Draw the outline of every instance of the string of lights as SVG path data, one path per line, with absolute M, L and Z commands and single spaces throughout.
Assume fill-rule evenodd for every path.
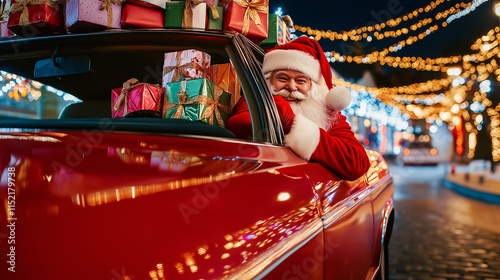
M 445 72 L 449 69 L 445 65 L 459 63 L 463 56 L 456 56 L 445 58 L 429 59 L 418 58 L 392 57 L 386 55 L 390 52 L 396 52 L 407 46 L 419 41 L 438 29 L 440 25 L 436 24 L 416 36 L 411 36 L 391 46 L 364 56 L 345 56 L 333 51 L 325 53 L 331 62 L 352 62 L 360 64 L 373 63 L 378 62 L 383 65 L 387 65 L 391 67 L 406 68 L 411 68 L 426 71 L 440 71 Z M 317 41 L 323 37 L 332 39 L 355 40 L 361 40 L 361 38 L 353 37 L 356 34 L 361 33 L 360 37 L 366 38 L 371 42 L 371 36 L 368 36 L 367 29 L 373 30 L 373 27 L 365 27 L 348 31 L 338 32 L 314 30 L 308 27 L 296 26 L 297 30 L 306 32 L 310 35 L 316 35 Z M 476 9 L 475 8 L 488 0 L 476 0 L 469 3 L 460 3 L 449 9 L 436 15 L 435 19 L 445 19 L 449 14 L 457 13 L 453 20 L 449 20 L 440 24 L 444 27 L 454 20 L 468 14 Z M 394 31 L 390 35 L 387 31 L 381 34 L 376 31 L 375 38 L 380 39 L 387 37 L 397 37 L 408 33 L 408 27 Z M 445 1 L 437 1 L 431 3 L 426 7 L 417 9 L 410 14 L 418 16 L 423 11 L 430 11 Z M 379 30 L 387 26 L 394 26 L 402 22 L 408 20 L 408 15 L 404 16 L 387 22 L 377 26 Z M 413 31 L 432 22 L 432 18 L 427 18 L 409 27 Z M 460 7 L 466 9 L 461 12 Z
M 500 38 L 499 28 L 497 27 L 480 38 L 472 45 L 471 49 L 477 51 L 476 53 L 447 57 L 434 58 L 408 57 L 400 57 L 386 56 L 376 51 L 364 56 L 342 56 L 338 53 L 332 51 L 324 53 L 331 62 L 353 62 L 359 64 L 370 64 L 378 62 L 382 65 L 386 65 L 395 68 L 411 68 L 416 70 L 420 70 L 440 72 L 447 72 L 451 69 L 456 68 L 457 65 L 462 64 L 465 71 L 472 67 L 472 62 L 481 62 L 491 58 L 500 52 L 500 48 L 499 44 Z M 494 65 L 486 69 L 491 73 L 495 69 Z M 492 63 L 496 64 L 496 60 Z
M 404 22 L 415 19 L 425 12 L 425 14 L 435 9 L 435 8 L 446 1 L 442 0 L 438 0 L 431 3 L 424 8 L 418 8 L 411 12 L 395 19 L 390 19 L 383 23 L 373 25 L 345 31 L 337 32 L 329 30 L 325 31 L 310 28 L 297 25 L 295 27 L 296 30 L 309 35 L 314 36 L 319 40 L 321 38 L 326 38 L 332 40 L 340 40 L 349 41 L 347 40 L 359 41 L 363 39 L 370 41 L 373 39 L 380 40 L 390 37 L 395 38 L 408 33 L 409 29 L 413 31 L 425 26 L 434 20 L 431 18 L 426 18 L 410 26 L 410 28 L 403 28 L 396 30 L 380 33 L 378 32 L 388 27 L 395 27 Z M 462 2 L 446 10 L 435 15 L 435 20 L 445 19 L 451 14 L 459 13 L 461 8 L 466 9 L 473 6 L 473 2 L 467 4 Z
M 500 80 L 500 72 L 496 60 L 491 58 L 499 57 L 500 48 L 498 42 L 500 38 L 499 28 L 497 27 L 478 39 L 470 48 L 478 52 L 473 54 L 460 56 L 461 60 L 457 61 L 458 57 L 455 61 L 462 63 L 462 67 L 457 69 L 456 66 L 445 68 L 449 75 L 448 78 L 427 81 L 427 82 L 392 88 L 369 88 L 346 82 L 338 79 L 334 79 L 334 83 L 358 90 L 363 89 L 374 94 L 376 96 L 391 96 L 395 101 L 401 100 L 406 101 L 410 100 L 413 102 L 417 99 L 424 100 L 419 103 L 431 105 L 436 103 L 427 99 L 434 98 L 443 93 L 433 93 L 423 96 L 422 93 L 427 92 L 437 92 L 448 87 L 452 83 L 458 84 L 463 83 L 469 78 L 469 85 L 475 81 L 480 82 L 486 80 L 493 72 Z M 420 61 L 434 62 L 429 59 L 425 59 L 420 58 Z M 418 95 L 418 97 L 412 97 L 409 95 Z M 442 61 L 441 57 L 435 61 Z M 489 59 L 491 60 L 485 64 L 484 62 Z M 410 58 L 403 58 L 404 61 Z M 458 70 L 458 73 L 451 70 Z M 399 95 L 394 98 L 394 94 Z M 414 61 L 419 60 L 415 57 Z

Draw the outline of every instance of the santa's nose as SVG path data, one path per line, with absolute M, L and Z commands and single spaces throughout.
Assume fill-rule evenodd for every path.
M 288 82 L 287 86 L 288 90 L 292 92 L 295 91 L 297 91 L 298 87 L 297 89 L 297 86 L 296 82 L 292 79 Z

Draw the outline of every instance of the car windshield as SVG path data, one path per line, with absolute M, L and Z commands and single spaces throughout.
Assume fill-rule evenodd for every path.
M 239 75 L 247 75 L 241 66 L 250 64 L 235 53 L 242 52 L 230 42 L 235 35 L 213 32 L 192 32 L 176 30 L 150 30 L 146 31 L 126 31 L 79 34 L 33 38 L 0 38 L 0 119 L 4 128 L 9 126 L 7 120 L 18 126 L 22 120 L 31 127 L 36 127 L 31 120 L 47 120 L 43 123 L 38 122 L 39 127 L 56 126 L 68 127 L 77 118 L 84 118 L 88 121 L 79 121 L 79 125 L 88 124 L 95 118 L 112 118 L 116 110 L 111 90 L 118 90 L 118 95 L 125 82 L 135 77 L 139 83 L 155 85 L 165 88 L 162 79 L 165 74 L 165 54 L 185 50 L 196 50 L 206 53 L 210 59 L 210 66 L 227 65 L 234 73 L 234 81 L 226 81 L 233 87 L 229 90 L 223 89 L 230 95 L 223 102 L 228 108 L 224 111 L 227 116 L 235 103 L 248 87 L 244 80 L 241 84 Z M 186 125 L 186 122 L 169 119 L 160 108 L 159 115 L 132 115 L 133 108 L 129 110 L 133 118 L 155 117 L 160 119 L 148 119 L 149 124 L 164 126 L 167 122 Z M 233 137 L 231 133 L 218 124 L 219 114 L 213 114 L 211 123 L 219 132 L 214 135 Z M 117 120 L 117 122 L 130 124 L 139 120 Z M 252 56 L 260 51 L 253 48 Z

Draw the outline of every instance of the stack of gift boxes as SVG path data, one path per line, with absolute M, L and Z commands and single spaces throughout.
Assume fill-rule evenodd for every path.
M 3 0 L 1 7 L 2 37 L 11 35 L 26 36 L 87 32 L 93 32 L 108 29 L 174 28 L 236 31 L 265 48 L 286 43 L 290 40 L 290 28 L 293 24 L 289 18 L 268 13 L 269 0 L 194 0 L 178 1 L 156 0 Z M 229 64 L 210 65 L 210 55 L 197 50 L 186 50 L 165 54 L 162 85 L 153 85 L 141 83 L 133 78 L 123 83 L 123 88 L 112 89 L 112 101 L 113 117 L 122 117 L 137 110 L 151 110 L 160 112 L 164 118 L 180 118 L 203 121 L 212 124 L 223 126 L 240 95 L 240 86 L 233 67 Z
M 274 44 L 281 44 L 290 40 L 289 28 L 285 25 L 282 18 L 268 12 L 269 6 L 268 0 L 191 0 L 181 1 L 159 0 L 2 0 L 0 7 L 0 22 L 4 31 L 6 27 L 13 33 L 20 36 L 46 35 L 66 33 L 93 32 L 113 28 L 117 29 L 160 28 L 175 28 L 238 31 L 257 44 L 266 41 L 265 45 Z M 13 35 L 4 32 L 2 36 Z
M 240 96 L 240 86 L 234 69 L 231 63 L 212 65 L 210 54 L 194 49 L 165 53 L 162 81 L 162 86 L 142 83 L 133 78 L 125 82 L 121 88 L 112 89 L 112 111 L 113 117 L 122 117 L 135 111 L 144 110 L 160 111 L 163 118 L 169 118 L 184 119 L 203 122 L 224 127 L 234 105 Z

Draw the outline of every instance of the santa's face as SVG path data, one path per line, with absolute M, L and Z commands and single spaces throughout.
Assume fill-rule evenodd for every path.
M 297 71 L 289 70 L 284 71 L 280 70 L 278 71 L 270 72 L 265 75 L 266 80 L 270 88 L 272 94 L 276 96 L 281 96 L 288 100 L 291 107 L 295 114 L 302 114 L 323 129 L 329 129 L 329 118 L 327 114 L 325 103 L 326 99 L 325 99 L 328 88 L 324 85 L 320 85 L 310 80 L 310 78 Z M 294 83 L 296 79 L 299 83 Z M 290 74 L 298 74 L 293 76 Z M 298 86 L 294 85 L 296 84 L 301 84 Z
M 294 70 L 285 70 L 277 70 L 272 73 L 270 81 L 276 96 L 279 95 L 290 101 L 297 100 L 304 100 L 311 89 L 311 79 L 306 75 L 301 72 Z

